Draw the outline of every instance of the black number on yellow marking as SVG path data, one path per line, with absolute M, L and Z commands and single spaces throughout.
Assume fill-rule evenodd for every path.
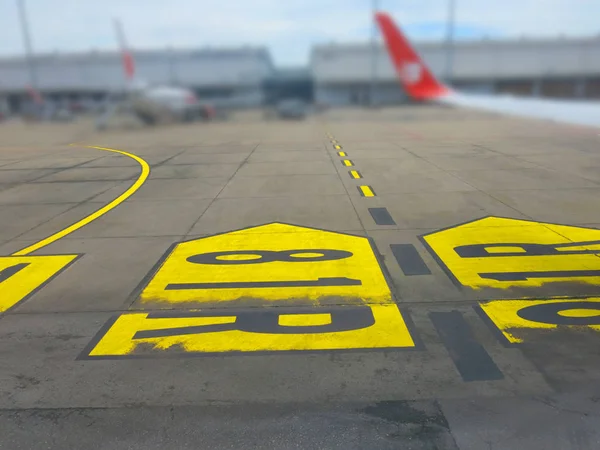
M 348 251 L 328 249 L 299 249 L 295 250 L 272 251 L 268 250 L 244 250 L 213 252 L 194 255 L 187 258 L 187 261 L 198 264 L 222 264 L 226 265 L 255 264 L 274 262 L 309 262 L 330 261 L 344 259 L 354 255 Z M 237 260 L 233 259 L 219 259 L 220 257 L 233 256 L 245 256 L 243 255 L 254 256 L 258 258 Z M 310 256 L 299 256 L 304 254 Z
M 518 316 L 526 320 L 548 324 L 556 325 L 581 326 L 600 325 L 600 304 L 581 301 L 571 301 L 562 303 L 544 303 L 526 307 L 516 312 Z M 572 317 L 567 314 L 561 315 L 560 313 L 569 311 L 571 310 L 588 310 L 597 312 L 596 316 L 582 317 Z
M 7 280 L 14 275 L 29 265 L 29 263 L 20 263 L 6 268 L 0 271 L 0 283 L 1 283 Z
M 190 283 L 170 283 L 164 288 L 168 290 L 199 289 L 216 289 L 239 288 L 274 288 L 297 287 L 339 286 L 357 286 L 362 284 L 361 280 L 352 279 L 343 277 L 335 278 L 320 278 L 316 280 L 301 280 L 279 281 L 236 282 Z
M 577 295 L 581 293 L 578 286 L 585 284 L 600 287 L 600 230 L 562 225 L 496 217 L 488 217 L 422 236 L 422 240 L 457 284 L 477 289 L 488 288 L 509 289 L 515 287 L 539 287 L 551 283 L 556 290 L 552 290 L 552 295 Z
M 368 328 L 376 323 L 370 307 L 347 307 L 341 308 L 322 308 L 304 313 L 304 316 L 329 314 L 330 318 L 329 323 L 317 325 L 302 325 L 284 326 L 280 325 L 280 318 L 293 315 L 288 312 L 271 311 L 264 311 L 238 312 L 234 323 L 193 326 L 139 331 L 134 335 L 133 339 L 143 339 L 206 333 L 230 331 L 240 331 L 249 333 L 270 334 L 308 334 L 341 332 Z M 222 316 L 222 313 L 211 313 L 192 312 L 185 315 L 178 315 L 178 317 L 209 317 Z M 147 319 L 172 318 L 173 315 L 149 314 Z
M 112 318 L 85 349 L 80 358 L 150 357 L 167 353 L 173 356 L 192 355 L 248 354 L 260 352 L 341 350 L 360 349 L 388 349 L 415 348 L 416 344 L 412 337 L 404 318 L 396 304 L 367 305 L 296 308 L 264 308 L 241 310 L 223 309 L 209 310 L 125 313 Z
M 570 271 L 550 271 L 528 272 L 515 272 L 493 273 L 479 273 L 480 278 L 490 279 L 498 281 L 525 281 L 534 278 L 556 278 L 579 277 L 596 277 L 600 276 L 600 270 L 574 270 Z
M 596 245 L 600 245 L 600 240 L 565 243 L 559 244 L 514 243 L 475 244 L 458 246 L 454 248 L 458 255 L 463 258 L 472 258 L 513 256 L 517 257 L 561 255 L 594 254 L 600 253 L 600 249 L 561 250 L 559 249 Z M 503 249 L 504 247 L 508 251 L 493 251 L 491 252 L 487 249 Z M 521 251 L 514 251 L 515 247 Z
M 278 223 L 274 223 L 176 244 L 161 263 L 157 264 L 157 269 L 141 292 L 136 307 L 146 303 L 183 303 L 194 304 L 222 302 L 245 304 L 280 304 L 288 301 L 296 305 L 330 304 L 334 298 L 353 304 L 392 303 L 392 296 L 369 238 Z
M 559 327 L 585 327 L 591 330 L 600 331 L 600 298 L 592 297 L 590 298 L 567 298 L 554 300 L 550 299 L 506 300 L 497 300 L 480 303 L 479 308 L 500 332 L 501 339 L 509 344 L 520 344 L 536 335 L 522 332 L 528 330 L 555 330 Z

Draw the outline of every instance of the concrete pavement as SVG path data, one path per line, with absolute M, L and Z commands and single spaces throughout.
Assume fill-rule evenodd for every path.
M 0 448 L 235 448 L 596 449 L 600 443 L 598 415 L 600 268 L 600 160 L 596 130 L 442 108 L 407 107 L 377 111 L 335 110 L 302 122 L 263 121 L 257 114 L 244 113 L 227 123 L 164 127 L 142 131 L 91 132 L 87 123 L 33 126 L 4 125 L 0 161 L 0 291 L 4 311 L 0 317 Z M 10 257 L 83 219 L 126 193 L 141 175 L 140 164 L 128 156 L 67 144 L 73 142 L 123 150 L 144 159 L 150 167 L 150 177 L 119 205 L 84 226 L 32 252 Z

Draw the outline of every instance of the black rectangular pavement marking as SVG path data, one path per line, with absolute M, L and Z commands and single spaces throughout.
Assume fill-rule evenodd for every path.
M 475 338 L 470 327 L 459 310 L 450 312 L 433 312 L 429 313 L 429 317 L 436 329 L 463 380 L 466 382 L 474 381 L 499 380 L 504 378 L 503 374 L 487 352 L 483 347 Z
M 397 225 L 393 219 L 387 209 L 388 208 L 382 207 L 384 208 L 368 208 L 369 212 L 377 225 Z
M 431 272 L 413 244 L 391 244 L 390 247 L 397 262 L 405 276 L 420 275 L 430 275 Z

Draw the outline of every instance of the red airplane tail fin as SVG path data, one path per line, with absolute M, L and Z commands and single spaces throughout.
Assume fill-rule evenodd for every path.
M 114 22 L 115 30 L 121 51 L 122 55 L 122 63 L 125 75 L 128 81 L 132 81 L 134 77 L 135 73 L 135 65 L 133 57 L 127 45 L 122 25 L 119 20 L 115 19 Z
M 438 81 L 413 48 L 410 43 L 393 21 L 389 15 L 380 12 L 375 14 L 375 18 L 382 32 L 388 51 L 388 53 L 395 67 L 402 85 L 411 98 L 418 100 L 432 100 L 450 92 L 449 88 Z

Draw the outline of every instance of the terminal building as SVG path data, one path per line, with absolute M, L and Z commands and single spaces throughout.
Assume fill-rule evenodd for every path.
M 274 71 L 270 55 L 266 48 L 246 48 L 237 49 L 159 50 L 133 51 L 136 71 L 135 78 L 153 85 L 174 85 L 187 87 L 195 90 L 201 99 L 224 103 L 233 106 L 254 106 L 264 103 L 264 82 Z M 120 52 L 93 52 L 69 54 L 54 53 L 36 56 L 34 60 L 38 90 L 45 98 L 55 102 L 77 102 L 85 104 L 102 102 L 108 96 L 125 92 L 126 84 Z M 12 110 L 19 110 L 21 103 L 26 100 L 30 76 L 25 58 L 0 58 L 0 97 L 6 98 Z
M 320 104 L 335 106 L 370 104 L 387 105 L 407 101 L 383 45 L 379 44 L 373 53 L 369 43 L 317 45 L 312 50 L 308 67 L 276 69 L 267 48 L 245 47 L 234 49 L 205 49 L 187 50 L 171 49 L 135 51 L 136 77 L 151 84 L 179 85 L 193 89 L 203 100 L 234 107 L 254 107 L 277 102 L 280 98 L 297 97 Z M 441 42 L 420 43 L 416 46 L 436 75 L 458 88 L 473 92 L 561 98 L 600 99 L 600 36 L 588 38 L 523 39 L 515 40 L 483 40 L 454 43 L 451 72 L 446 71 L 447 46 Z M 93 51 L 76 54 L 59 53 L 39 55 L 34 58 L 38 88 L 45 99 L 58 103 L 100 104 L 110 95 L 124 93 L 126 86 L 119 53 Z M 12 111 L 18 111 L 28 97 L 27 90 L 30 80 L 27 63 L 23 57 L 0 58 L 0 100 L 4 99 Z
M 454 43 L 449 76 L 446 71 L 447 46 L 441 42 L 417 43 L 415 46 L 436 76 L 459 89 L 477 93 L 510 94 L 524 96 L 563 98 L 600 98 L 600 36 L 586 39 L 508 40 L 499 41 L 485 40 Z M 315 102 L 332 105 L 365 104 L 395 104 L 406 100 L 405 94 L 398 87 L 398 81 L 392 64 L 383 45 L 378 46 L 374 52 L 369 44 L 333 44 L 318 46 L 313 49 L 310 63 L 314 87 Z

